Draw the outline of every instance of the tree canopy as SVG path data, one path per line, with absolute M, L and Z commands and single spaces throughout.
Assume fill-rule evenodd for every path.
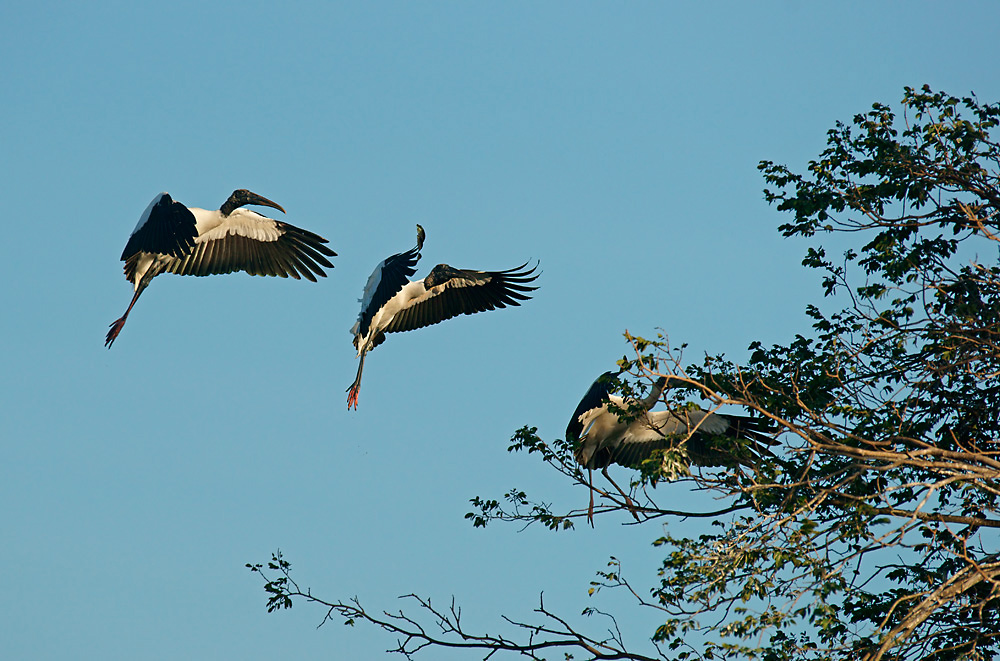
M 615 626 L 599 635 L 581 631 L 540 603 L 532 615 L 507 620 L 507 635 L 467 632 L 454 602 L 444 610 L 413 594 L 415 613 L 368 612 L 359 601 L 324 600 L 297 586 L 281 553 L 249 568 L 263 577 L 270 611 L 288 607 L 299 599 L 324 604 L 327 618 L 374 624 L 396 636 L 397 651 L 409 657 L 434 646 L 473 648 L 484 658 L 505 652 L 530 658 L 647 659 L 973 659 L 994 657 L 1000 645 L 1000 522 L 997 512 L 1000 481 L 1000 148 L 996 135 L 1000 106 L 923 89 L 905 88 L 900 113 L 881 103 L 828 131 L 826 149 L 800 173 L 770 161 L 760 162 L 767 200 L 789 219 L 778 228 L 785 237 L 804 237 L 810 244 L 802 264 L 821 273 L 823 298 L 805 309 L 813 331 L 772 347 L 753 341 L 746 362 L 712 354 L 696 365 L 683 362 L 683 346 L 626 334 L 630 349 L 618 366 L 628 373 L 617 386 L 626 394 L 642 393 L 657 377 L 667 377 L 666 406 L 683 407 L 693 397 L 712 410 L 748 412 L 768 422 L 778 443 L 752 465 L 699 468 L 690 463 L 684 436 L 644 461 L 625 494 L 595 481 L 598 517 L 629 515 L 639 525 L 674 517 L 701 516 L 712 522 L 699 537 L 674 537 L 657 527 L 654 542 L 664 557 L 655 580 L 640 585 L 620 573 L 614 559 L 593 584 L 595 590 L 614 588 L 633 594 L 636 605 L 659 609 L 662 620 L 644 650 L 627 649 Z M 561 511 L 516 489 L 496 498 L 475 497 L 468 519 L 476 527 L 506 521 L 569 530 L 586 515 L 583 509 Z M 533 427 L 516 431 L 509 450 L 537 455 L 564 479 L 590 489 L 569 440 L 542 440 Z M 686 483 L 725 500 L 714 512 L 661 508 L 665 481 Z M 851 246 L 840 254 L 829 254 L 820 241 L 837 235 L 836 244 Z

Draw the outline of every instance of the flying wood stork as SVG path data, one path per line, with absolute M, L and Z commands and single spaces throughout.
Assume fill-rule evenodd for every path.
M 337 254 L 325 245 L 328 241 L 316 234 L 241 207 L 249 204 L 272 207 L 284 213 L 284 209 L 275 202 L 244 189 L 233 192 L 219 210 L 208 210 L 182 205 L 164 191 L 155 197 L 141 216 L 122 253 L 125 277 L 133 284 L 135 293 L 124 315 L 110 325 L 105 346 L 110 347 L 120 332 L 134 304 L 153 278 L 163 272 L 199 276 L 244 271 L 252 275 L 304 278 L 316 282 L 316 276 L 326 277 L 322 267 L 334 268 L 327 258 Z
M 424 280 L 409 281 L 408 277 L 415 273 L 425 235 L 423 228 L 417 224 L 417 245 L 411 250 L 388 257 L 375 268 L 364 289 L 359 316 L 351 331 L 359 362 L 356 379 L 348 389 L 348 409 L 357 407 L 365 355 L 386 340 L 386 333 L 409 331 L 438 323 L 461 314 L 470 314 L 509 306 L 519 306 L 521 301 L 531 299 L 526 293 L 538 288 L 526 285 L 539 277 L 534 273 L 537 266 L 525 270 L 526 264 L 503 271 L 481 271 L 457 269 L 445 264 L 436 265 Z
M 604 476 L 628 501 L 628 497 L 608 475 L 607 468 L 611 463 L 636 468 L 656 450 L 673 448 L 682 444 L 691 463 L 702 466 L 737 465 L 753 466 L 761 455 L 771 455 L 766 446 L 776 443 L 764 433 L 771 429 L 762 419 L 745 416 L 713 413 L 702 409 L 651 412 L 666 386 L 666 377 L 658 377 L 645 399 L 627 401 L 609 392 L 621 372 L 605 372 L 593 383 L 576 408 L 567 427 L 566 438 L 575 448 L 575 459 L 592 474 L 592 469 L 601 469 Z M 593 489 L 587 518 L 593 524 Z M 743 442 L 721 443 L 719 437 Z M 609 404 L 613 405 L 620 413 L 609 410 Z

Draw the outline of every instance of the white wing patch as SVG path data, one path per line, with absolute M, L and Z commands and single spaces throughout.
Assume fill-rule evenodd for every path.
M 729 430 L 729 422 L 723 417 L 704 411 L 675 412 L 671 411 L 648 412 L 648 419 L 640 424 L 634 424 L 629 427 L 628 439 L 632 442 L 642 442 L 653 441 L 671 435 L 685 435 L 697 433 L 702 433 L 712 435 L 723 435 Z
M 229 217 L 223 218 L 220 212 L 208 212 L 192 209 L 197 219 L 197 228 L 199 233 L 195 240 L 196 244 L 222 239 L 230 235 L 237 235 L 264 243 L 270 243 L 278 240 L 283 236 L 284 232 L 278 228 L 276 221 L 250 210 L 242 209 L 235 210 Z
M 432 289 L 438 290 L 442 290 L 446 288 L 461 288 L 486 285 L 493 279 L 487 276 L 476 279 L 455 277 L 450 279 L 446 282 L 436 286 Z

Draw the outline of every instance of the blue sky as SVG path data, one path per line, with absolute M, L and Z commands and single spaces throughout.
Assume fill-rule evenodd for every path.
M 532 459 L 506 454 L 508 437 L 523 424 L 537 425 L 544 438 L 557 437 L 592 380 L 626 352 L 622 331 L 651 335 L 660 327 L 695 360 L 705 351 L 743 357 L 749 341 L 779 342 L 808 327 L 800 312 L 821 290 L 799 264 L 804 245 L 778 237 L 779 214 L 764 203 L 756 163 L 766 158 L 801 168 L 824 147 L 826 129 L 879 101 L 897 104 L 905 84 L 1000 100 L 995 3 L 790 3 L 221 3 L 207 2 L 66 4 L 11 1 L 0 6 L 1 186 L 6 213 L 3 263 L 0 499 L 5 597 L 0 603 L 0 647 L 8 658 L 374 658 L 393 642 L 370 628 L 316 627 L 321 613 L 305 607 L 267 616 L 260 583 L 243 568 L 281 547 L 302 582 L 331 599 L 358 596 L 373 609 L 399 607 L 394 597 L 414 591 L 444 602 L 455 594 L 473 626 L 527 613 L 544 589 L 548 605 L 574 615 L 587 605 L 611 609 L 615 596 L 585 597 L 590 579 L 614 553 L 638 581 L 655 572 L 657 528 L 622 528 L 617 519 L 561 535 L 497 526 L 474 531 L 462 518 L 473 495 L 495 497 L 515 485 L 566 508 L 584 505 L 586 494 L 557 483 Z M 191 206 L 214 208 L 243 186 L 283 204 L 287 220 L 331 239 L 336 268 L 320 283 L 235 275 L 206 278 L 158 277 L 142 297 L 112 350 L 104 350 L 104 334 L 132 297 L 117 258 L 141 212 L 160 190 Z M 416 222 L 428 230 L 419 276 L 441 261 L 462 268 L 501 269 L 540 259 L 539 292 L 528 304 L 392 337 L 368 357 L 358 411 L 347 413 L 344 393 L 357 368 L 349 335 L 365 280 L 378 260 L 414 245 Z M 637 646 L 658 624 L 652 611 L 630 623 Z

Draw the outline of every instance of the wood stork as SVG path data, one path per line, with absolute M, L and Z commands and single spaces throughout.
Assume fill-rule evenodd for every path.
M 575 446 L 575 459 L 592 474 L 592 469 L 601 469 L 604 476 L 630 502 L 626 494 L 608 475 L 607 468 L 611 463 L 636 468 L 656 450 L 673 448 L 683 444 L 690 462 L 700 466 L 739 465 L 753 466 L 761 455 L 771 455 L 766 447 L 776 442 L 764 434 L 771 429 L 762 419 L 745 416 L 713 413 L 702 409 L 651 411 L 667 385 L 667 377 L 659 377 L 644 400 L 627 400 L 610 393 L 620 372 L 605 372 L 593 383 L 576 408 L 567 427 L 565 439 Z M 718 436 L 745 441 L 728 448 L 718 441 Z M 593 524 L 593 489 L 587 518 Z M 620 410 L 620 414 L 609 410 L 609 403 Z
M 407 278 L 415 273 L 425 237 L 424 229 L 417 224 L 417 245 L 408 251 L 390 256 L 379 264 L 368 279 L 361 300 L 361 311 L 351 331 L 359 362 L 356 378 L 348 389 L 348 409 L 357 406 L 364 362 L 367 353 L 385 341 L 387 333 L 409 331 L 438 323 L 456 316 L 511 306 L 519 306 L 521 301 L 531 299 L 526 293 L 538 288 L 526 285 L 539 277 L 534 273 L 537 266 L 525 270 L 526 264 L 503 271 L 482 271 L 458 269 L 445 264 L 436 265 L 425 279 L 412 281 Z
M 328 258 L 337 254 L 325 245 L 328 241 L 316 234 L 241 207 L 249 204 L 272 207 L 284 213 L 284 209 L 275 202 L 244 189 L 233 192 L 219 210 L 208 210 L 182 205 L 164 191 L 155 197 L 141 216 L 122 253 L 125 277 L 133 284 L 135 293 L 124 315 L 112 323 L 106 337 L 106 347 L 110 347 L 120 332 L 134 304 L 153 278 L 163 272 L 199 276 L 244 271 L 252 275 L 304 278 L 316 282 L 316 276 L 326 277 L 322 267 L 333 268 Z

